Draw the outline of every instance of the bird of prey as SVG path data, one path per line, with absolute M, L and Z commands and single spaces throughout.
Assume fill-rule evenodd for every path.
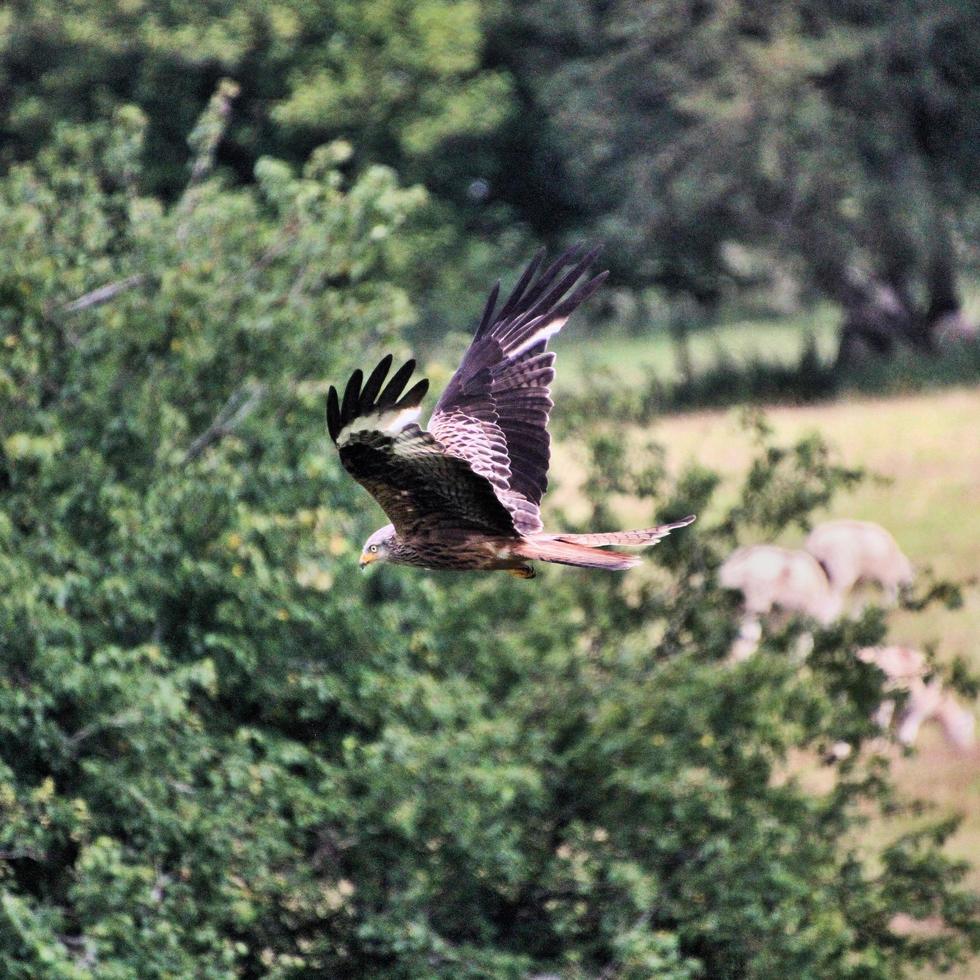
M 470 346 L 435 407 L 427 431 L 416 423 L 429 382 L 424 378 L 405 391 L 416 365 L 410 359 L 386 383 L 393 356 L 385 356 L 365 381 L 361 370 L 354 371 L 341 398 L 331 385 L 327 401 L 327 426 L 344 468 L 375 498 L 391 522 L 370 535 L 359 558 L 361 567 L 380 561 L 444 570 L 505 570 L 519 578 L 534 578 L 533 561 L 622 571 L 639 563 L 635 555 L 601 549 L 606 546 L 649 546 L 695 519 L 693 515 L 677 522 L 644 529 L 586 534 L 544 532 L 539 507 L 546 488 L 550 453 L 549 419 L 555 354 L 546 350 L 548 340 L 559 331 L 574 310 L 597 290 L 608 274 L 585 276 L 599 251 L 576 246 L 543 269 L 543 251 L 534 258 L 503 305 L 497 310 L 500 283 L 493 288 Z

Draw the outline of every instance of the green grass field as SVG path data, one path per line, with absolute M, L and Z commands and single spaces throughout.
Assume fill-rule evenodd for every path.
M 809 337 L 813 338 L 822 357 L 831 360 L 836 348 L 838 312 L 831 306 L 821 306 L 812 311 L 787 319 L 745 319 L 691 332 L 689 347 L 694 371 L 703 370 L 717 362 L 721 353 L 729 361 L 739 364 L 758 359 L 795 365 Z M 582 383 L 586 372 L 613 375 L 621 384 L 642 385 L 654 377 L 667 384 L 680 378 L 674 346 L 665 328 L 643 336 L 605 335 L 601 338 L 591 337 L 573 321 L 557 345 L 560 366 L 555 391 L 575 391 Z
M 836 354 L 840 309 L 828 303 L 790 317 L 763 317 L 735 319 L 696 330 L 690 333 L 689 351 L 694 373 L 702 371 L 716 364 L 722 355 L 726 362 L 737 365 L 757 361 L 795 365 L 811 337 L 822 360 L 830 363 Z M 600 337 L 591 336 L 587 325 L 573 318 L 555 347 L 559 353 L 560 368 L 556 382 L 556 393 L 577 391 L 586 376 L 607 375 L 623 385 L 645 385 L 654 377 L 666 385 L 680 379 L 676 352 L 665 324 L 654 325 L 651 330 L 641 335 L 604 334 Z M 964 286 L 964 314 L 974 321 L 980 320 L 980 279 L 970 279 Z
M 964 606 L 957 610 L 933 608 L 917 615 L 896 611 L 890 619 L 890 640 L 915 646 L 933 645 L 942 660 L 961 654 L 980 672 L 980 497 L 980 388 L 958 387 L 892 397 L 853 397 L 821 405 L 773 407 L 764 411 L 778 441 L 784 444 L 813 431 L 821 433 L 846 464 L 865 467 L 885 480 L 868 480 L 851 493 L 841 495 L 829 510 L 815 518 L 851 517 L 876 521 L 889 528 L 917 567 L 931 566 L 938 575 L 975 583 L 966 588 Z M 961 813 L 965 821 L 949 849 L 976 864 L 968 881 L 980 890 L 980 749 L 965 754 L 948 746 L 935 728 L 926 725 L 913 755 L 896 760 L 895 771 L 900 786 L 908 795 L 931 801 L 940 813 Z M 677 471 L 695 459 L 725 475 L 718 506 L 731 502 L 751 456 L 751 438 L 740 428 L 737 410 L 700 412 L 664 417 L 653 423 L 649 435 L 665 446 L 670 467 Z M 566 392 L 581 381 L 583 370 L 622 363 L 624 381 L 650 370 L 667 379 L 673 371 L 669 343 L 662 337 L 648 341 L 624 340 L 564 343 L 559 375 Z M 736 359 L 762 351 L 768 357 L 797 357 L 805 333 L 812 329 L 821 345 L 832 343 L 832 320 L 818 316 L 778 335 L 776 325 L 742 323 L 697 339 L 697 356 L 711 359 L 719 343 Z M 575 448 L 557 446 L 555 462 L 557 481 L 556 503 L 576 511 Z M 876 836 L 895 835 L 895 824 L 870 830 Z M 645 519 L 625 501 L 622 517 Z M 980 966 L 951 975 L 964 978 L 980 975 Z M 788 535 L 783 544 L 800 545 L 803 534 Z M 562 387 L 556 392 L 560 412 Z M 813 777 L 820 778 L 815 761 Z

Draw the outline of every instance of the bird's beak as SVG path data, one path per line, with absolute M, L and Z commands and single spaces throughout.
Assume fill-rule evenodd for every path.
M 362 571 L 370 564 L 377 560 L 377 555 L 365 552 L 361 556 L 359 562 L 359 566 Z

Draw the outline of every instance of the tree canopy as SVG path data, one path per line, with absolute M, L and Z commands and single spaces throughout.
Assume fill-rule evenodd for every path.
M 621 275 L 639 284 L 655 283 L 712 305 L 779 268 L 790 271 L 803 286 L 837 301 L 883 343 L 902 338 L 928 348 L 937 319 L 959 310 L 956 250 L 975 245 L 974 217 L 978 177 L 971 156 L 980 128 L 980 21 L 974 4 L 880 3 L 720 3 L 680 0 L 667 3 L 534 3 L 514 8 L 502 56 L 522 83 L 517 87 L 546 120 L 543 152 L 558 155 L 564 180 L 553 191 L 578 225 L 585 225 L 607 238 Z

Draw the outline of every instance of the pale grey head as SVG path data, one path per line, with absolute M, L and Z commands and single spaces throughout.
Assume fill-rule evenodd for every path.
M 372 563 L 391 560 L 393 556 L 393 552 L 396 548 L 396 537 L 395 530 L 392 524 L 387 524 L 372 533 L 364 544 L 360 558 L 359 565 L 362 570 Z

